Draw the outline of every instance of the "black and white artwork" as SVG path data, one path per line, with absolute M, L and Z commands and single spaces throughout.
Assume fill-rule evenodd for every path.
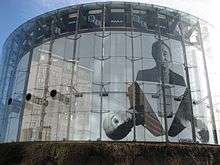
M 154 59 L 156 63 L 156 66 L 151 69 L 140 70 L 137 75 L 136 81 L 143 81 L 160 82 L 162 81 L 162 77 L 164 77 L 164 83 L 177 85 L 184 86 L 185 86 L 185 82 L 183 76 L 180 75 L 171 70 L 170 68 L 172 64 L 172 55 L 169 46 L 162 41 L 157 41 L 152 44 L 152 56 Z M 163 72 L 163 76 L 161 75 Z
M 137 72 L 136 81 L 129 86 L 127 90 L 128 100 L 129 98 L 130 108 L 126 111 L 116 113 L 112 113 L 105 118 L 103 122 L 103 127 L 106 134 L 108 138 L 115 140 L 119 140 L 125 138 L 131 131 L 134 125 L 133 119 L 135 116 L 135 126 L 142 126 L 150 132 L 153 136 L 157 137 L 164 136 L 165 132 L 162 119 L 164 118 L 163 112 L 159 112 L 155 110 L 155 106 L 151 105 L 149 97 L 146 96 L 140 86 L 140 82 L 149 82 L 156 83 L 157 86 L 163 82 L 164 82 L 165 86 L 165 94 L 167 102 L 173 103 L 172 102 L 176 101 L 175 106 L 166 104 L 167 118 L 169 121 L 168 133 L 169 137 L 177 137 L 185 128 L 191 129 L 190 123 L 193 122 L 195 123 L 197 137 L 201 142 L 206 143 L 209 141 L 209 134 L 207 126 L 201 120 L 195 119 L 192 115 L 191 110 L 189 90 L 186 85 L 184 76 L 178 73 L 172 69 L 172 64 L 173 56 L 170 48 L 163 40 L 159 40 L 152 43 L 151 53 L 153 58 L 155 62 L 155 66 L 149 69 L 142 69 Z M 169 98 L 168 94 L 171 95 L 171 91 L 170 93 L 172 86 L 175 86 L 184 89 L 182 94 L 178 96 L 178 99 L 176 100 L 172 97 Z M 159 85 L 159 91 L 161 91 L 161 85 Z

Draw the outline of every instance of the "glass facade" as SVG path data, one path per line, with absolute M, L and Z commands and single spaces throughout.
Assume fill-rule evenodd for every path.
M 137 3 L 108 2 L 104 3 L 94 3 L 68 7 L 39 16 L 22 25 L 9 37 L 4 46 L 3 55 L 3 67 L 1 71 L 0 122 L 0 142 L 23 141 L 51 141 L 74 140 L 105 140 L 175 142 L 218 143 L 215 121 L 206 65 L 204 45 L 202 41 L 201 20 L 187 14 L 165 8 Z M 202 22 L 202 26 L 208 26 L 206 23 Z

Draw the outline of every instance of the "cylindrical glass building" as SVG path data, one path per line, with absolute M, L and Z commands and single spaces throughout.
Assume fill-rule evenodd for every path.
M 173 142 L 218 143 L 215 120 L 206 63 L 206 47 L 204 40 L 207 40 L 209 25 L 205 22 L 191 15 L 175 10 L 159 6 L 127 2 L 102 2 L 71 6 L 53 11 L 34 18 L 17 28 L 8 38 L 4 45 L 3 50 L 2 68 L 0 78 L 0 142 L 25 141 L 46 141 L 79 140 L 91 141 L 104 140 Z

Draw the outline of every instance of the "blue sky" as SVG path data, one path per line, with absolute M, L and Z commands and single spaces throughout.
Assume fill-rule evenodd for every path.
M 68 5 L 68 3 L 55 3 L 52 5 L 45 5 L 46 3 L 43 3 L 47 1 L 35 0 L 1 0 L 0 11 L 0 30 L 1 28 L 0 35 L 0 50 L 2 50 L 3 43 L 4 43 L 6 39 L 13 30 L 14 30 L 20 25 L 30 19 L 36 16 L 44 13 L 51 10 L 62 7 Z M 47 2 L 52 4 L 52 0 L 49 1 Z
M 12 32 L 19 26 L 23 23 L 32 18 L 36 16 L 52 10 L 74 4 L 86 2 L 87 1 L 77 0 L 0 0 L 0 30 L 0 55 L 1 57 L 2 47 L 5 41 L 10 34 Z M 87 2 L 91 1 L 92 0 L 88 0 Z

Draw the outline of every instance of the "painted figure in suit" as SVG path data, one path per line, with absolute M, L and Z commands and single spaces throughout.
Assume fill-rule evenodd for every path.
M 161 40 L 154 42 L 152 46 L 152 55 L 156 63 L 156 65 L 154 68 L 150 69 L 141 70 L 138 72 L 136 80 L 139 81 L 143 81 L 160 82 L 162 77 L 162 71 L 164 74 L 164 83 L 169 84 L 184 86 L 185 86 L 185 82 L 183 77 L 180 75 L 174 72 L 170 69 L 172 61 L 172 55 L 170 49 L 167 44 L 166 44 Z
M 137 82 L 138 81 L 162 82 L 162 80 L 165 84 L 169 84 L 181 86 L 186 86 L 183 76 L 180 75 L 171 70 L 172 58 L 172 54 L 170 49 L 166 43 L 162 40 L 158 40 L 152 44 L 152 55 L 156 63 L 156 66 L 150 69 L 146 69 L 138 71 L 136 79 L 136 82 L 132 83 L 128 88 L 128 95 L 131 108 L 128 111 L 124 112 L 113 113 L 109 115 L 109 117 L 105 119 L 103 123 L 103 127 L 108 137 L 115 140 L 123 139 L 131 130 L 134 125 L 133 120 L 133 109 L 135 108 L 136 113 L 135 114 L 136 126 L 141 125 L 147 129 L 155 136 L 160 136 L 164 135 L 164 130 L 160 121 L 149 103 L 142 90 Z M 177 110 L 176 114 L 168 132 L 168 136 L 175 137 L 187 127 L 185 123 L 194 121 L 195 119 L 191 117 L 191 113 L 189 99 L 189 91 L 187 87 L 184 93 L 181 98 L 181 102 Z M 209 133 L 207 128 L 202 123 L 203 127 L 199 128 L 200 126 L 197 127 L 201 130 L 199 134 L 203 141 L 203 142 L 207 142 L 209 138 Z M 135 106 L 133 103 L 133 98 L 135 98 Z M 135 93 L 135 97 L 133 96 Z

